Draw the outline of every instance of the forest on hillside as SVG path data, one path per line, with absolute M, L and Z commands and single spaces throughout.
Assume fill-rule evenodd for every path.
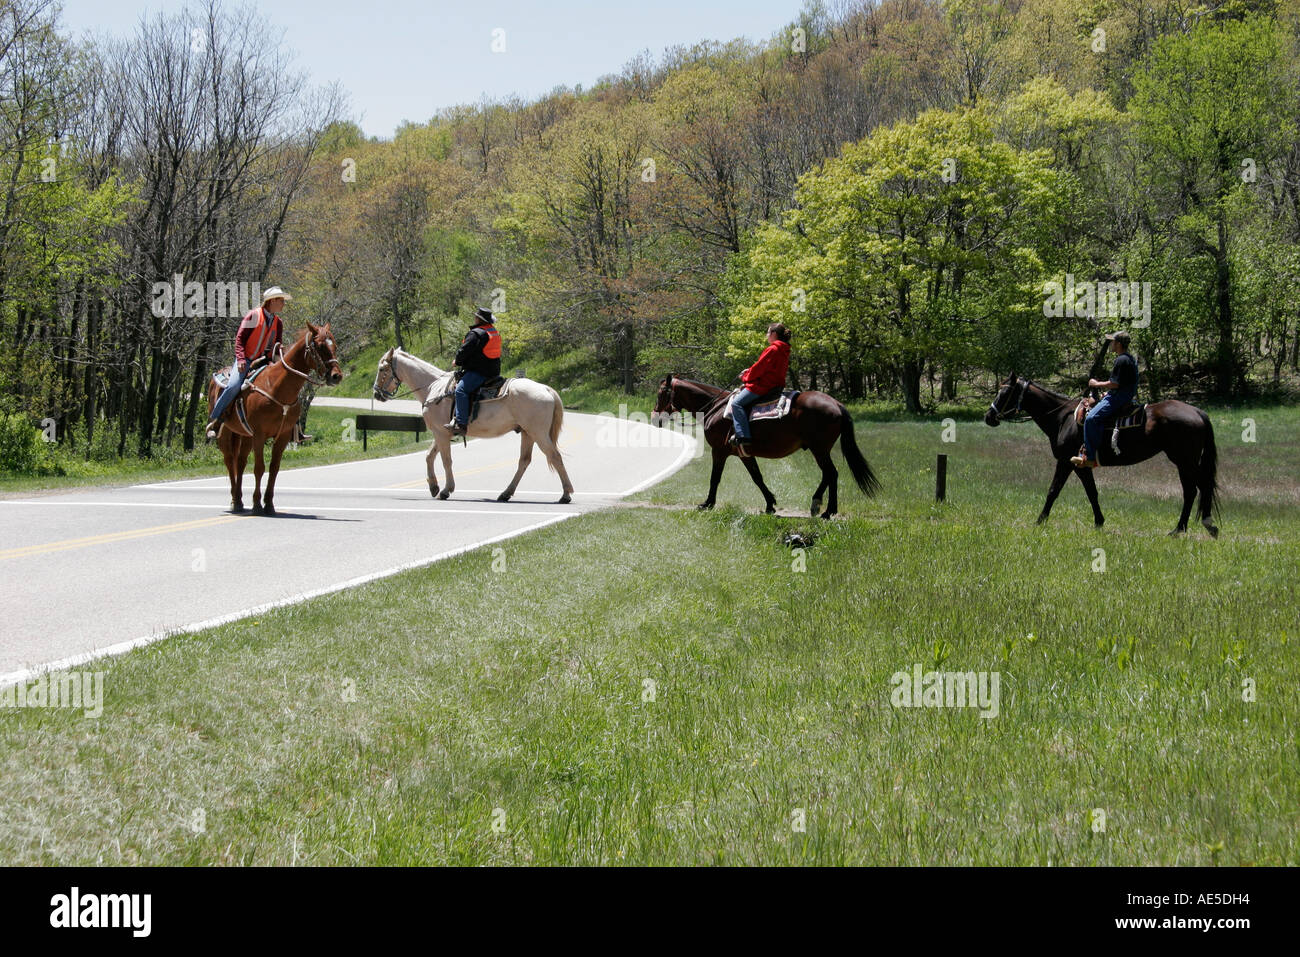
M 854 400 L 880 396 L 917 413 L 1009 372 L 1085 379 L 1104 330 L 1129 327 L 1152 395 L 1292 395 L 1300 350 L 1300 0 L 810 0 L 766 41 L 710 40 L 643 55 L 589 89 L 560 86 L 544 97 L 456 105 L 403 125 L 391 139 L 366 138 L 349 116 L 348 96 L 287 67 L 282 33 L 252 8 L 211 1 L 143 21 L 122 39 L 76 39 L 52 0 L 0 0 L 0 417 L 56 421 L 59 441 L 79 450 L 149 457 L 159 446 L 193 447 L 205 419 L 207 376 L 229 360 L 239 298 L 249 287 L 283 285 L 295 295 L 287 324 L 331 322 L 345 351 L 419 337 L 447 361 L 477 304 L 497 311 L 510 365 L 559 359 L 628 393 L 671 371 L 725 383 L 754 358 L 770 321 L 793 330 L 792 384 Z M 231 295 L 188 294 L 186 282 Z

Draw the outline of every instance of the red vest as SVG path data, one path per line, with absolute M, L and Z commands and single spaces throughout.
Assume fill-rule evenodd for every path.
M 502 352 L 501 337 L 494 325 L 480 326 L 480 329 L 488 334 L 488 340 L 485 344 L 482 351 L 485 358 L 492 359 L 500 359 Z

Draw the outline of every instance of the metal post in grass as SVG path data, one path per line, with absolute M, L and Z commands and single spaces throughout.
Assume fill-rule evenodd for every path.
M 945 501 L 946 497 L 947 454 L 938 454 L 936 468 L 936 501 L 941 503 Z

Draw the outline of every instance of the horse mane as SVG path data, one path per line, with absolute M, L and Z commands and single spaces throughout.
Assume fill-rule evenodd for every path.
M 394 347 L 394 355 L 399 353 L 418 367 L 436 378 L 437 377 L 445 376 L 447 372 L 416 356 L 399 347 Z
M 699 387 L 707 392 L 718 393 L 725 393 L 729 391 L 706 383 L 680 376 L 673 375 L 672 378 L 674 382 L 680 382 Z
M 1078 397 L 1065 395 L 1054 391 L 1044 386 L 1040 383 L 1027 377 L 1021 377 L 1024 381 L 1027 387 L 1032 386 L 1042 392 L 1053 398 L 1067 401 Z

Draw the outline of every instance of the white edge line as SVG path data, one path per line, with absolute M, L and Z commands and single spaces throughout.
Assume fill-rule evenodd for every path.
M 269 611 L 365 584 L 409 570 L 422 567 L 545 527 L 583 513 L 570 512 L 553 516 L 545 520 L 480 541 L 465 545 L 428 557 L 271 602 L 262 604 L 227 615 L 212 618 L 141 637 L 0 676 L 0 688 L 25 682 L 41 674 L 77 666 L 102 658 L 113 657 L 159 641 L 216 627 Z
M 502 503 L 501 507 L 489 509 L 424 507 L 418 508 L 339 506 L 309 503 L 295 503 L 294 509 L 327 512 L 393 512 L 422 514 L 432 516 L 460 514 L 477 514 L 503 516 L 534 515 L 551 515 L 556 513 L 549 511 L 524 511 L 511 508 L 509 503 Z M 217 507 L 202 503 L 107 502 L 91 501 L 60 502 L 40 500 L 4 500 L 0 505 L 15 505 L 70 507 L 130 507 L 160 509 L 212 510 Z M 236 513 L 221 509 L 214 517 L 226 516 L 235 517 L 259 517 L 250 511 Z M 530 502 L 519 502 L 524 505 L 545 504 Z M 297 515 L 296 511 L 290 512 L 286 510 L 285 515 Z
M 193 633 L 233 622 L 278 608 L 295 604 L 394 575 L 407 570 L 422 567 L 554 524 L 582 513 L 568 512 L 552 516 L 542 521 L 477 542 L 458 547 L 425 559 L 421 559 L 285 598 L 230 614 L 170 629 L 106 647 L 0 676 L 0 688 L 21 683 L 39 675 L 118 655 L 175 636 Z M 675 431 L 669 431 L 683 442 L 681 453 L 672 465 L 632 488 L 618 494 L 622 496 L 634 494 L 681 468 L 695 451 L 696 440 Z M 10 501 L 14 504 L 37 504 L 36 501 Z M 329 468 L 355 463 L 349 462 L 314 468 Z M 649 423 L 625 423 L 650 428 Z

